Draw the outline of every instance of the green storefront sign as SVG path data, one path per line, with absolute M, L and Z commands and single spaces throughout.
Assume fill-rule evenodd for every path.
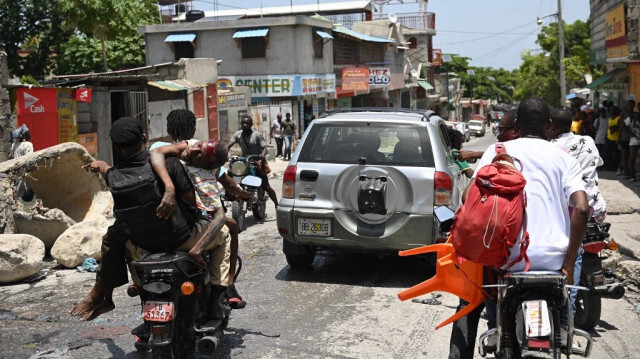
M 589 62 L 592 65 L 599 65 L 606 64 L 607 54 L 606 47 L 602 47 L 597 49 L 590 51 L 590 55 Z

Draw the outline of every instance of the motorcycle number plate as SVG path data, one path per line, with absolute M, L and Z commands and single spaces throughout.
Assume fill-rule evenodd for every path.
M 526 301 L 522 303 L 522 311 L 524 316 L 525 332 L 527 338 L 545 337 L 550 335 L 551 333 L 550 317 L 546 301 L 542 300 L 534 300 L 532 301 Z
M 316 236 L 327 237 L 331 235 L 331 220 L 327 219 L 316 219 L 302 218 L 298 218 L 298 234 L 301 235 Z
M 170 321 L 174 319 L 174 303 L 169 302 L 165 302 L 145 301 L 143 304 L 142 316 L 145 321 L 164 322 Z

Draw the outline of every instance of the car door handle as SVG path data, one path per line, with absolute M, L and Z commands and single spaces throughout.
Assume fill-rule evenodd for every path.
M 300 173 L 300 179 L 301 181 L 314 182 L 318 179 L 319 174 L 317 171 L 313 170 L 302 170 Z

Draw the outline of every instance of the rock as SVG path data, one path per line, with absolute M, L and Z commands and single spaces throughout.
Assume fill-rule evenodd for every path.
M 26 234 L 0 234 L 0 283 L 9 283 L 14 282 L 38 273 L 44 264 L 42 261 L 45 254 L 45 247 L 43 242 L 36 237 Z
M 623 280 L 630 279 L 640 283 L 640 261 L 626 260 L 620 262 L 618 266 L 616 274 Z
M 27 213 L 20 211 L 14 212 L 14 219 L 19 233 L 30 234 L 40 239 L 44 243 L 46 248 L 51 248 L 54 244 L 57 238 L 66 230 L 76 223 L 74 220 L 69 217 L 60 209 L 55 208 L 49 210 L 47 209 L 40 212 L 42 213 Z
M 57 262 L 66 267 L 70 268 L 74 268 L 82 263 L 85 258 L 92 257 L 98 260 L 101 258 L 101 248 L 102 238 L 106 233 L 108 226 L 108 220 L 104 217 L 95 215 L 90 219 L 81 222 L 74 225 L 68 229 L 58 237 L 51 250 L 51 255 Z
M 617 251 L 613 251 L 606 249 L 602 251 L 603 257 L 607 257 L 602 260 L 602 267 L 605 269 L 609 269 L 613 271 L 615 271 L 622 258 L 621 254 Z

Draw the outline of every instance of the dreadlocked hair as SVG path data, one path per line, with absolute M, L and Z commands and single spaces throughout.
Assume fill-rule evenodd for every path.
M 196 125 L 196 120 L 195 115 L 191 111 L 184 109 L 174 109 L 167 116 L 167 132 L 172 138 L 174 142 L 191 139 L 195 133 Z

